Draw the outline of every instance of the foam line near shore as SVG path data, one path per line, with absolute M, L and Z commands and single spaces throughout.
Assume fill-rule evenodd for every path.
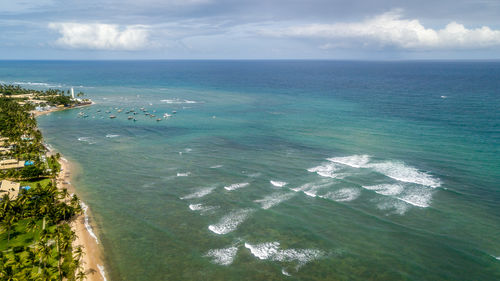
M 93 230 L 90 224 L 89 223 L 89 218 L 87 213 L 88 207 L 84 202 L 81 202 L 81 206 L 84 212 L 84 224 L 90 236 L 95 239 L 96 243 L 99 244 L 98 238 L 97 237 L 93 231 Z

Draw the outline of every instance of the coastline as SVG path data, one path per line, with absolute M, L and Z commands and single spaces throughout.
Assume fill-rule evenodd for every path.
M 103 259 L 103 251 L 99 244 L 97 237 L 92 230 L 93 228 L 88 221 L 88 217 L 90 216 L 88 208 L 83 202 L 81 202 L 84 213 L 76 217 L 74 221 L 70 223 L 72 230 L 76 233 L 76 238 L 72 246 L 75 247 L 81 245 L 84 253 L 82 260 L 84 271 L 87 275 L 86 280 L 95 281 L 107 281 Z M 61 157 L 58 162 L 61 164 L 61 170 L 56 180 L 58 189 L 67 188 L 67 192 L 77 194 L 81 201 L 81 198 L 76 189 L 72 184 L 72 180 L 77 170 L 77 168 L 75 164 L 69 161 L 60 153 Z M 41 112 L 34 112 L 34 116 L 36 117 L 58 111 L 66 110 L 81 107 L 89 106 L 92 104 L 69 108 L 54 108 L 50 110 Z M 53 155 L 58 152 L 49 149 L 47 156 Z
M 41 111 L 35 111 L 37 110 L 31 111 L 31 112 L 35 118 L 39 116 L 52 113 L 52 112 L 61 111 L 73 109 L 86 107 L 91 106 L 95 104 L 92 100 L 90 104 L 79 105 L 72 107 L 64 107 L 60 108 L 56 107 L 50 108 L 49 110 Z

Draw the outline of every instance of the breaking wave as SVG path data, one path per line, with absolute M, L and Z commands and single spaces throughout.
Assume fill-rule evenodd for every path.
M 91 137 L 78 137 L 78 141 L 85 142 L 89 144 L 95 144 L 95 142 L 93 138 Z
M 238 249 L 237 247 L 233 246 L 231 247 L 219 249 L 212 249 L 207 252 L 204 256 L 205 257 L 211 257 L 213 263 L 226 266 L 232 264 L 237 253 Z
M 102 265 L 97 264 L 97 266 L 102 277 L 104 281 L 107 281 L 105 270 L 104 266 Z
M 286 183 L 288 182 L 280 181 L 275 181 L 271 180 L 270 182 L 273 186 L 278 187 L 282 187 L 288 184 Z
M 378 185 L 368 186 L 363 186 L 365 189 L 374 191 L 378 194 L 395 198 L 411 205 L 423 208 L 429 207 L 432 196 L 432 192 L 429 188 L 416 186 L 410 186 L 402 184 L 382 184 Z
M 217 206 L 206 206 L 202 204 L 190 204 L 189 206 L 190 210 L 195 211 L 200 211 L 201 213 L 205 213 L 216 210 L 217 209 L 221 207 Z
M 361 168 L 366 167 L 367 163 L 371 160 L 369 155 L 352 155 L 353 156 L 327 158 L 329 161 L 341 164 L 350 166 L 356 168 Z
M 231 191 L 245 187 L 249 185 L 249 183 L 247 182 L 243 182 L 245 183 L 240 183 L 232 184 L 228 186 L 225 186 L 224 188 L 229 191 Z
M 355 168 L 369 168 L 379 173 L 398 181 L 418 184 L 435 188 L 440 186 L 441 184 L 440 180 L 435 178 L 432 176 L 413 167 L 404 164 L 404 163 L 397 161 L 376 162 L 374 163 L 370 162 L 370 155 L 352 155 L 353 156 L 327 158 L 329 161 L 349 166 Z
M 358 198 L 360 194 L 360 190 L 355 188 L 343 188 L 338 190 L 326 193 L 325 195 L 320 195 L 319 197 L 321 198 L 328 199 L 339 202 L 346 202 L 354 200 Z
M 176 98 L 172 99 L 164 99 L 160 101 L 169 104 L 192 104 L 199 103 L 196 101 L 181 99 Z
M 325 180 L 311 183 L 307 183 L 299 187 L 295 188 L 291 188 L 292 191 L 298 192 L 302 192 L 306 195 L 312 197 L 316 197 L 317 195 L 318 190 L 331 186 L 335 183 L 334 182 L 330 180 Z
M 291 199 L 295 194 L 293 192 L 291 193 L 285 193 L 277 192 L 279 193 L 275 193 L 268 195 L 262 199 L 257 200 L 253 201 L 261 204 L 261 208 L 266 209 L 268 209 L 281 203 L 284 201 Z
M 268 260 L 284 262 L 291 262 L 296 261 L 301 267 L 307 263 L 320 258 L 324 255 L 324 252 L 316 249 L 290 249 L 280 250 L 280 242 L 267 242 L 265 243 L 257 244 L 253 245 L 249 243 L 244 244 L 247 249 L 249 249 L 252 254 L 259 259 L 264 260 Z
M 85 203 L 81 202 L 80 204 L 84 212 L 84 224 L 86 229 L 91 237 L 95 239 L 97 245 L 98 244 L 99 244 L 98 238 L 97 237 L 93 231 L 93 230 L 89 222 L 89 218 L 87 213 L 88 209 L 88 207 Z
M 200 198 L 205 196 L 211 193 L 217 187 L 205 187 L 207 188 L 202 188 L 195 192 L 185 196 L 181 197 L 179 198 L 183 200 L 187 199 Z
M 226 234 L 233 231 L 237 229 L 237 227 L 249 217 L 255 210 L 251 209 L 242 209 L 231 212 L 220 219 L 218 223 L 211 225 L 209 225 L 208 229 L 213 232 L 217 234 Z
M 106 138 L 115 138 L 121 136 L 117 134 L 108 134 L 107 133 Z

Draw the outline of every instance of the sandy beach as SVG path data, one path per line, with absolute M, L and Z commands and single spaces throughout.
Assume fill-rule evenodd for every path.
M 94 281 L 107 281 L 102 255 L 102 250 L 99 244 L 97 236 L 91 229 L 94 229 L 88 221 L 88 217 L 90 217 L 90 212 L 84 203 L 85 213 L 77 217 L 71 224 L 71 226 L 77 237 L 74 243 L 73 247 L 81 245 L 85 254 L 83 257 L 83 265 L 84 269 L 87 274 L 87 280 Z M 76 165 L 72 163 L 62 156 L 59 161 L 61 165 L 61 170 L 57 179 L 57 186 L 59 189 L 66 188 L 70 194 L 77 194 L 81 200 L 81 198 L 71 182 L 77 170 Z M 41 112 L 37 111 L 33 112 L 35 117 L 57 111 L 66 110 L 69 108 L 54 108 L 50 110 Z M 47 157 L 53 155 L 58 152 L 52 151 L 47 151 Z M 91 105 L 85 105 L 79 107 L 89 106 Z M 89 227 L 91 232 L 86 228 Z
M 69 108 L 65 107 L 58 108 L 60 107 L 53 107 L 48 110 L 43 111 L 39 111 L 35 110 L 31 111 L 31 112 L 35 118 L 39 116 L 47 114 L 58 111 L 62 111 L 72 109 L 87 107 L 96 104 L 93 102 L 90 103 L 92 104 L 86 104 L 73 107 Z
M 85 216 L 90 216 L 88 209 L 85 213 L 77 217 L 70 225 L 77 236 L 73 246 L 81 245 L 85 253 L 83 257 L 83 263 L 84 269 L 87 274 L 87 280 L 96 281 L 103 281 L 107 280 L 101 271 L 104 267 L 102 256 L 102 252 L 96 238 L 92 237 L 93 233 L 92 234 L 87 230 L 87 226 L 85 224 Z M 75 170 L 75 166 L 65 158 L 61 157 L 59 161 L 62 169 L 57 179 L 57 184 L 58 188 L 67 188 L 68 192 L 78 194 L 71 182 Z

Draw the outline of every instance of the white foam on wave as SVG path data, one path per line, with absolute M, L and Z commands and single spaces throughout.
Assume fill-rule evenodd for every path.
M 498 256 L 494 258 L 498 259 L 496 260 L 500 260 L 500 256 Z
M 201 210 L 203 209 L 203 204 L 191 204 L 190 203 L 189 208 L 194 211 Z
M 78 141 L 85 142 L 89 144 L 95 144 L 95 142 L 93 138 L 91 137 L 80 137 L 79 136 Z
M 121 136 L 117 134 L 108 134 L 107 133 L 106 138 L 115 138 Z
M 338 157 L 328 158 L 327 160 L 331 161 L 332 162 L 338 163 L 356 168 L 361 168 L 366 167 L 367 163 L 371 160 L 369 155 L 351 155 L 353 156 Z
M 258 244 L 253 245 L 249 243 L 244 244 L 247 249 L 249 249 L 252 254 L 259 259 L 264 260 L 268 260 L 284 262 L 289 262 L 296 261 L 301 266 L 307 263 L 317 259 L 323 256 L 325 254 L 321 251 L 316 249 L 290 249 L 280 250 L 280 242 L 268 242 L 264 243 Z
M 310 197 L 314 197 L 313 198 L 317 196 L 317 190 L 311 190 L 307 191 L 303 191 L 304 194 Z
M 242 209 L 233 211 L 227 215 L 221 218 L 217 224 L 209 225 L 208 229 L 213 232 L 217 234 L 226 234 L 233 231 L 237 229 L 237 227 L 249 217 L 255 210 L 251 209 Z
M 266 196 L 262 199 L 257 200 L 253 201 L 261 204 L 261 208 L 264 209 L 268 209 L 281 203 L 292 198 L 295 194 L 296 193 L 286 193 L 278 192 Z
M 283 267 L 282 270 L 282 274 L 286 276 L 291 276 L 291 274 L 287 272 Z
M 435 188 L 439 187 L 441 185 L 440 180 L 424 172 L 422 172 L 413 167 L 408 166 L 400 162 L 383 162 L 381 163 L 374 163 L 369 165 L 369 167 L 376 171 L 389 177 L 399 181 L 418 184 Z
M 328 187 L 334 184 L 334 182 L 332 181 L 324 180 L 316 182 L 308 183 L 296 188 L 289 188 L 293 191 L 297 192 L 309 190 L 317 190 L 319 189 Z
M 102 277 L 104 281 L 107 281 L 106 276 L 105 270 L 104 266 L 97 264 L 97 266 Z
M 432 197 L 432 190 L 427 187 L 417 186 L 413 186 L 406 184 L 378 184 L 380 185 L 367 186 L 363 186 L 365 189 L 374 191 L 378 194 L 391 197 L 402 201 L 408 204 L 419 207 L 424 208 L 429 207 Z
M 381 210 L 393 210 L 394 214 L 404 215 L 409 208 L 409 205 L 402 201 L 400 201 L 395 199 L 391 199 L 379 203 L 378 205 L 377 203 L 377 208 Z
M 280 181 L 275 181 L 271 180 L 270 182 L 273 186 L 278 187 L 283 187 L 288 184 L 286 183 L 288 182 Z
M 206 257 L 210 257 L 212 258 L 212 262 L 217 264 L 226 266 L 232 264 L 236 256 L 238 249 L 237 247 L 233 246 L 231 247 L 219 249 L 212 249 L 207 252 L 204 256 Z
M 190 175 L 190 172 L 185 172 L 187 173 L 177 173 L 177 177 L 186 177 Z
M 265 243 L 264 243 L 253 245 L 246 243 L 243 245 L 248 249 L 249 249 L 252 254 L 253 255 L 259 259 L 264 260 L 270 259 L 272 257 L 277 253 L 279 248 L 280 244 L 279 242 L 267 242 Z
M 188 199 L 199 198 L 203 197 L 211 193 L 217 187 L 205 187 L 199 189 L 195 192 L 188 195 L 184 196 L 179 199 L 183 200 Z
M 31 86 L 50 87 L 55 87 L 60 88 L 64 86 L 60 84 L 52 84 L 40 82 L 32 82 L 16 81 L 8 83 L 4 83 L 2 80 L 0 83 L 3 84 L 23 85 L 27 86 Z
M 360 194 L 360 190 L 356 188 L 343 188 L 338 190 L 326 193 L 325 195 L 320 195 L 319 197 L 321 198 L 328 199 L 339 202 L 347 202 L 352 201 L 358 198 Z
M 211 169 L 215 169 L 223 167 L 223 165 L 215 165 L 210 167 Z
M 307 169 L 307 171 L 315 173 L 323 177 L 334 178 L 341 178 L 346 175 L 336 173 L 337 170 L 338 172 L 338 166 L 333 163 L 328 163 L 321 165 Z
M 245 183 L 240 183 L 232 184 L 228 186 L 225 186 L 224 188 L 229 191 L 232 191 L 238 189 L 243 188 L 249 185 L 249 183 L 247 182 L 243 182 Z
M 206 206 L 200 203 L 201 204 L 190 204 L 189 207 L 192 211 L 201 211 L 199 212 L 203 213 L 209 212 L 215 210 L 219 208 L 219 206 Z
M 183 99 L 173 98 L 175 99 L 164 99 L 160 101 L 169 104 L 194 104 L 199 102 L 195 101 Z
M 414 189 L 406 192 L 400 195 L 396 196 L 396 198 L 414 206 L 425 208 L 429 207 L 432 197 L 432 192 L 428 190 L 422 189 Z
M 413 167 L 404 164 L 404 163 L 396 161 L 390 161 L 374 163 L 370 162 L 370 155 L 354 155 L 350 156 L 328 158 L 329 161 L 345 165 L 356 168 L 370 168 L 379 173 L 391 178 L 402 182 L 406 182 L 418 184 L 435 188 L 441 186 L 440 180 L 435 178 L 432 176 Z
M 380 185 L 363 186 L 365 189 L 374 191 L 378 194 L 389 196 L 392 196 L 400 194 L 404 189 L 404 186 L 400 184 L 378 184 Z
M 98 238 L 97 237 L 93 231 L 92 227 L 90 226 L 89 219 L 87 212 L 88 211 L 88 207 L 85 203 L 81 202 L 80 204 L 84 212 L 84 224 L 90 236 L 95 239 L 96 243 L 99 244 Z
M 318 190 L 328 187 L 334 184 L 334 182 L 330 180 L 322 180 L 322 181 L 310 183 L 307 183 L 299 187 L 295 188 L 291 188 L 292 191 L 298 192 L 302 192 L 306 195 L 315 198 L 317 195 Z

